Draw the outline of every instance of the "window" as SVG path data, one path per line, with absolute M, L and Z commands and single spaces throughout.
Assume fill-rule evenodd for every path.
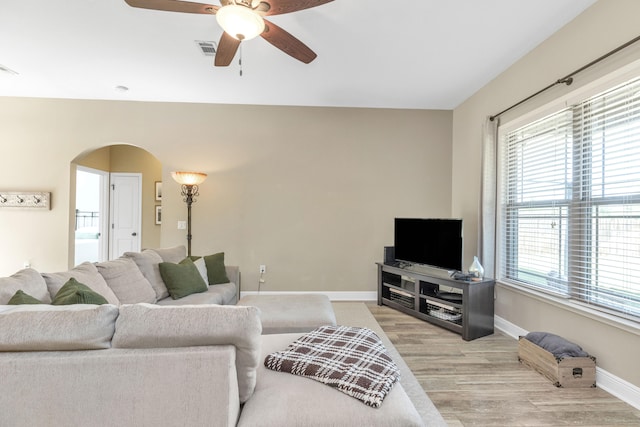
M 640 316 L 640 78 L 508 132 L 501 139 L 501 196 L 499 273 L 502 280 L 570 298 L 638 320 Z

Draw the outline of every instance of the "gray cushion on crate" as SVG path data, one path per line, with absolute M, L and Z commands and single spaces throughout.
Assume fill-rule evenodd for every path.
M 556 358 L 573 357 L 588 357 L 588 353 L 583 350 L 580 346 L 569 341 L 557 335 L 545 332 L 530 332 L 524 337 L 529 341 L 535 344 L 553 354 Z

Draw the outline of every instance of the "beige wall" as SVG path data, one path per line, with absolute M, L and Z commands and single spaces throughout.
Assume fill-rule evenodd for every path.
M 393 217 L 398 216 L 449 216 L 451 204 L 451 111 L 271 107 L 9 98 L 0 98 L 0 158 L 12 158 L 0 168 L 0 189 L 37 190 L 52 191 L 52 211 L 42 212 L 0 210 L 0 275 L 12 274 L 28 259 L 41 272 L 67 269 L 69 244 L 70 164 L 77 156 L 107 145 L 132 144 L 148 151 L 163 164 L 163 204 L 162 247 L 186 243 L 184 230 L 177 230 L 177 220 L 186 220 L 186 207 L 169 173 L 174 170 L 196 170 L 209 174 L 193 207 L 193 252 L 197 255 L 225 251 L 228 263 L 241 266 L 244 290 L 256 290 L 258 264 L 266 264 L 268 268 L 264 290 L 376 291 L 375 261 L 381 260 L 384 246 L 393 244 Z
M 107 146 L 96 150 L 91 151 L 85 154 L 81 154 L 75 161 L 75 164 L 107 172 L 109 172 L 111 168 L 111 146 Z
M 612 49 L 638 36 L 637 18 L 640 14 L 640 2 L 633 0 L 601 0 L 454 110 L 453 129 L 453 144 L 452 211 L 454 216 L 463 216 L 465 223 L 465 259 L 477 252 L 477 216 L 479 200 L 481 157 L 481 133 L 485 118 L 496 113 L 564 76 Z M 640 387 L 640 371 L 637 367 L 637 357 L 640 353 L 640 331 L 631 332 L 586 317 L 499 285 L 497 290 L 496 315 L 526 330 L 541 330 L 557 333 L 580 344 L 598 359 L 598 366 Z M 591 82 L 594 78 L 640 57 L 640 46 L 634 46 L 594 69 L 579 75 L 572 87 L 560 86 L 504 117 L 508 119 L 541 106 L 545 102 Z
M 486 118 L 637 35 L 640 3 L 635 0 L 611 0 L 600 1 L 452 112 L 326 108 L 304 108 L 0 98 L 0 190 L 52 191 L 52 211 L 0 210 L 0 275 L 12 274 L 27 260 L 42 272 L 67 269 L 69 244 L 70 164 L 78 155 L 112 144 L 131 144 L 149 151 L 163 164 L 164 195 L 161 246 L 185 244 L 185 231 L 175 229 L 177 220 L 186 220 L 186 209 L 170 171 L 189 169 L 209 173 L 193 210 L 193 253 L 204 254 L 225 250 L 228 263 L 241 265 L 244 290 L 256 290 L 258 264 L 268 265 L 266 290 L 375 291 L 375 261 L 382 259 L 382 246 L 393 244 L 392 219 L 396 216 L 453 216 L 465 219 L 465 265 L 477 251 L 477 216 L 479 200 L 481 128 Z M 553 331 L 582 344 L 606 370 L 640 387 L 640 373 L 632 356 L 640 354 L 639 336 L 498 286 L 496 306 L 497 315 L 525 329 Z M 528 105 L 520 113 L 573 88 L 558 88 Z M 607 63 L 624 62 L 638 53 L 635 48 Z

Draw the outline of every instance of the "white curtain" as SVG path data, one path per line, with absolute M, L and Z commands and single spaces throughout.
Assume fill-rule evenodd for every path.
M 480 261 L 485 270 L 485 277 L 496 278 L 496 231 L 497 209 L 497 144 L 499 121 L 499 117 L 492 120 L 487 117 L 484 127 L 483 134 L 482 157 L 482 176 L 479 221 L 479 243 Z

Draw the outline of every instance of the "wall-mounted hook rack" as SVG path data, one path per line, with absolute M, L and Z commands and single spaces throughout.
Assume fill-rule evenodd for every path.
M 50 209 L 50 200 L 51 192 L 16 192 L 0 191 L 0 208 L 27 208 Z

